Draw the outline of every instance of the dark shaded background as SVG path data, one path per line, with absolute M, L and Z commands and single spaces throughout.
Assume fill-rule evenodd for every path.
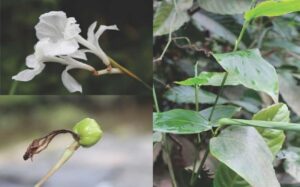
M 37 41 L 34 28 L 38 21 L 40 15 L 49 11 L 56 10 L 61 10 L 65 11 L 68 17 L 74 17 L 80 25 L 82 37 L 86 37 L 87 28 L 95 21 L 101 24 L 105 24 L 110 25 L 115 24 L 119 27 L 120 31 L 108 31 L 100 38 L 101 46 L 107 54 L 149 83 L 151 83 L 152 75 L 152 1 L 146 0 L 89 0 L 85 1 L 81 0 L 1 0 L 1 86 L 1 94 L 8 94 L 13 84 L 11 77 L 19 72 L 20 70 L 25 68 L 25 60 L 26 56 L 32 53 L 34 45 Z M 131 78 L 125 75 L 107 75 L 100 78 L 91 76 L 89 72 L 80 70 L 72 70 L 71 73 L 77 81 L 83 85 L 83 94 L 148 94 L 149 92 L 142 84 Z M 16 92 L 16 94 L 70 94 L 63 85 L 61 79 L 61 73 L 64 67 L 59 64 L 53 63 L 49 63 L 42 73 L 29 82 L 18 82 Z M 102 62 L 96 57 L 92 55 L 88 55 L 88 63 L 100 69 L 103 68 Z

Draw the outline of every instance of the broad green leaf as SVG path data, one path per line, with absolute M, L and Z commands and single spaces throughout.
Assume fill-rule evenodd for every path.
M 230 105 L 217 105 L 215 108 L 213 115 L 211 119 L 211 121 L 213 124 L 217 122 L 219 119 L 224 118 L 231 118 L 233 116 L 238 112 L 239 112 L 241 108 L 239 107 L 234 106 Z M 214 107 L 210 107 L 201 111 L 200 112 L 200 113 L 204 118 L 208 120 L 211 112 L 213 108 Z
M 300 149 L 297 147 L 289 147 L 287 151 L 286 149 L 283 154 L 284 154 L 284 156 L 285 160 L 283 165 L 286 172 L 290 174 L 293 177 L 299 182 L 300 182 Z
M 166 112 L 156 113 L 154 113 L 153 121 L 154 123 L 153 127 L 154 131 L 171 133 L 176 134 L 194 134 L 209 130 L 211 127 L 208 121 L 197 112 L 189 110 L 178 109 L 174 109 Z
M 175 83 L 179 84 L 180 85 L 186 85 L 184 86 L 193 85 L 198 85 L 200 86 L 206 84 L 208 81 L 213 75 L 214 74 L 207 72 L 203 72 L 205 73 L 202 73 L 198 76 L 197 77 L 189 78 L 183 81 L 176 81 Z
M 202 86 L 200 85 L 215 86 L 221 86 L 222 81 L 225 75 L 225 72 L 201 72 L 199 76 L 186 79 L 186 80 L 174 82 L 181 85 L 187 85 L 191 86 L 193 85 L 197 85 Z M 237 85 L 241 84 L 241 81 L 240 81 L 238 76 L 229 74 L 231 75 L 228 75 L 225 85 Z M 206 79 L 203 78 L 205 77 Z
M 276 103 L 278 100 L 279 87 L 278 86 L 278 79 L 275 68 L 273 66 L 263 59 L 258 49 L 252 49 L 250 50 L 238 51 L 229 53 L 219 54 L 213 54 L 218 63 L 228 72 L 229 76 L 234 77 L 238 77 L 241 84 L 248 88 L 254 89 L 255 90 L 264 92 L 271 96 Z
M 246 11 L 250 9 L 251 4 L 251 0 L 222 0 L 222 2 L 219 1 L 221 0 L 198 0 L 198 3 L 201 8 L 203 8 L 208 11 L 218 14 L 241 14 Z
M 296 84 L 298 83 L 297 82 L 289 72 L 283 72 L 279 74 L 280 93 L 284 100 L 296 114 L 300 116 L 300 103 L 299 105 L 300 99 L 300 86 Z
M 223 118 L 218 121 L 218 125 L 222 126 L 223 125 L 228 125 L 243 126 L 247 126 L 260 127 L 274 129 L 291 131 L 300 132 L 300 124 L 295 123 L 279 122 L 268 121 L 254 120 L 233 119 L 231 119 L 227 118 Z
M 268 0 L 258 4 L 256 7 L 246 12 L 244 16 L 245 20 L 249 21 L 255 18 L 263 16 L 273 17 L 274 16 L 278 16 L 294 12 L 300 11 L 300 1 L 298 0 Z
M 167 100 L 181 104 L 186 103 L 195 103 L 195 88 L 187 86 L 178 86 L 172 88 L 165 93 L 164 96 Z M 216 95 L 210 92 L 205 91 L 201 89 L 199 89 L 199 96 L 198 101 L 201 103 L 211 104 L 214 103 L 216 96 Z M 226 99 L 222 98 L 219 99 L 219 104 L 222 104 L 226 102 Z
M 164 94 L 164 96 L 167 100 L 180 104 L 191 103 L 195 103 L 195 88 L 188 86 L 178 86 L 170 89 Z M 255 113 L 259 110 L 258 106 L 257 106 L 252 103 L 245 101 L 240 101 L 242 100 L 236 101 L 231 101 L 224 98 L 220 97 L 218 104 L 230 103 L 236 105 L 243 107 L 246 110 L 250 112 Z M 199 97 L 198 99 L 199 103 L 208 104 L 213 104 L 216 98 L 216 94 L 200 89 L 199 90 Z
M 153 26 L 153 35 L 155 36 L 159 36 L 164 35 L 177 30 L 178 29 L 186 22 L 190 19 L 187 13 L 187 10 L 192 6 L 193 0 L 182 0 L 177 2 L 177 11 L 175 8 L 173 1 L 169 1 L 165 0 L 163 1 L 162 1 L 155 13 L 154 17 Z
M 246 181 L 235 172 L 227 166 L 225 164 L 221 163 L 218 167 L 216 171 L 215 176 L 213 183 L 213 186 L 216 187 L 252 187 Z
M 210 151 L 213 156 L 231 169 L 248 182 L 251 186 L 260 187 L 281 187 L 276 177 L 275 172 L 273 168 L 272 161 L 272 154 L 266 144 L 264 140 L 256 130 L 255 128 L 251 127 L 240 127 L 230 126 L 221 132 L 219 136 L 215 137 L 210 140 Z
M 271 106 L 262 110 L 253 116 L 253 120 L 271 121 L 280 122 L 288 122 L 290 121 L 289 117 L 290 113 L 286 105 L 281 103 L 279 103 Z M 274 156 L 281 150 L 283 144 L 285 139 L 285 135 L 283 131 L 281 130 L 270 129 L 262 128 L 256 128 L 258 131 L 262 136 L 263 137 Z
M 201 12 L 197 12 L 192 15 L 192 21 L 193 25 L 201 31 L 207 30 L 210 31 L 212 37 L 225 40 L 234 45 L 236 40 L 237 40 L 237 34 L 232 31 L 236 31 L 240 32 L 241 26 L 236 23 L 231 23 L 236 20 L 233 20 L 223 16 L 217 17 L 215 15 L 215 19 L 213 19 L 210 15 L 210 17 Z M 245 46 L 243 42 L 241 42 L 240 45 L 241 48 L 245 48 Z

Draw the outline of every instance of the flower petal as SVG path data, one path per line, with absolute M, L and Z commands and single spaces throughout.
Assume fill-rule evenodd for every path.
M 35 55 L 33 54 L 29 55 L 26 57 L 26 66 L 30 68 L 34 68 L 38 66 L 39 66 L 39 64 L 38 60 L 37 60 Z
M 79 59 L 83 60 L 87 60 L 87 57 L 85 53 L 86 53 L 86 50 L 78 50 L 76 51 L 68 56 L 70 56 L 70 57 Z
M 95 32 L 95 36 L 97 39 L 98 40 L 101 35 L 102 35 L 104 31 L 109 30 L 119 30 L 117 26 L 115 25 L 108 26 L 102 25 L 100 25 L 100 26 L 96 33 Z
M 65 13 L 62 11 L 52 11 L 41 15 L 39 19 L 40 20 L 39 22 L 35 27 L 36 31 L 36 35 L 39 40 L 43 39 L 44 38 L 49 38 L 54 42 L 64 37 L 63 32 L 64 32 L 67 21 L 67 17 Z
M 76 24 L 76 22 L 75 18 L 71 17 L 67 19 L 66 27 L 65 28 L 64 33 L 64 37 L 65 39 L 69 39 L 73 38 L 78 35 L 81 31 L 80 27 L 79 29 L 79 24 Z
M 82 93 L 82 88 L 80 84 L 68 73 L 68 70 L 73 69 L 70 67 L 68 67 L 63 71 L 62 76 L 62 81 L 64 85 L 68 90 L 69 92 L 74 93 L 72 92 L 77 92 L 77 91 Z
M 95 39 L 95 34 L 94 33 L 97 23 L 97 21 L 96 21 L 89 26 L 87 36 L 89 37 L 87 39 L 90 43 L 95 44 L 95 41 L 98 42 L 96 38 Z
M 74 59 L 69 56 L 61 56 L 60 58 L 64 60 L 68 66 L 69 69 L 74 69 L 74 68 L 78 69 L 82 69 L 90 71 L 95 71 L 94 67 L 90 66 L 91 65 L 86 64 Z
M 24 82 L 32 80 L 35 76 L 41 73 L 45 66 L 44 64 L 40 64 L 39 67 L 34 68 L 36 69 L 27 69 L 20 72 L 16 75 L 11 78 L 18 81 L 24 81 Z
M 64 55 L 68 55 L 73 53 L 76 52 L 79 47 L 79 45 L 75 39 L 71 39 L 73 40 L 60 40 L 56 42 L 50 42 L 52 41 L 44 42 L 40 43 L 39 41 L 37 45 L 36 46 L 36 51 L 42 51 L 42 54 L 45 56 L 53 56 Z M 45 41 L 44 39 L 43 41 Z
M 67 40 L 71 39 L 78 35 L 81 31 L 78 24 L 76 24 L 76 21 L 74 17 L 67 18 L 65 12 L 61 11 L 51 11 L 40 16 L 39 20 L 40 20 L 38 24 L 35 27 L 36 31 L 36 35 L 39 40 L 46 39 L 44 38 L 49 38 L 51 41 L 55 43 L 59 41 L 64 39 Z

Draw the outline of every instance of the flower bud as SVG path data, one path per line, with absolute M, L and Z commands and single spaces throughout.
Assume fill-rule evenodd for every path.
M 102 131 L 100 127 L 97 122 L 93 119 L 89 118 L 85 118 L 76 124 L 73 129 L 74 132 L 79 135 L 80 139 L 79 142 L 81 146 L 85 147 L 89 147 L 97 143 L 102 137 Z

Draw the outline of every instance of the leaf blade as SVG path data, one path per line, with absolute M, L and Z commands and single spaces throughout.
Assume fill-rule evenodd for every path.
M 268 0 L 258 4 L 256 7 L 250 10 L 245 13 L 244 18 L 248 21 L 249 21 L 258 17 L 265 16 L 271 17 L 276 16 L 278 16 L 294 12 L 299 11 L 300 11 L 300 1 L 298 0 Z
M 197 112 L 189 110 L 178 109 L 175 109 L 165 112 L 158 113 L 154 113 L 153 120 L 154 123 L 153 126 L 154 131 L 161 132 L 177 134 L 194 134 L 209 130 L 211 129 L 211 126 L 210 126 L 208 121 L 204 118 Z
M 265 143 L 262 137 L 258 133 L 255 128 L 251 127 L 237 127 L 231 126 L 222 131 L 220 135 L 210 140 L 210 150 L 212 155 L 227 166 L 237 173 L 249 183 L 250 185 L 258 187 L 264 187 L 268 186 L 279 187 L 279 183 L 275 175 L 275 172 L 273 168 L 271 158 L 272 158 L 272 154 Z
M 278 82 L 278 77 L 275 68 L 265 60 L 262 57 L 258 49 L 249 49 L 251 50 L 246 50 L 220 54 L 213 54 L 218 63 L 228 72 L 228 75 L 234 77 L 235 79 L 239 79 L 240 83 L 246 87 L 257 91 L 261 91 L 266 93 L 271 96 L 276 103 L 278 100 L 279 89 Z

